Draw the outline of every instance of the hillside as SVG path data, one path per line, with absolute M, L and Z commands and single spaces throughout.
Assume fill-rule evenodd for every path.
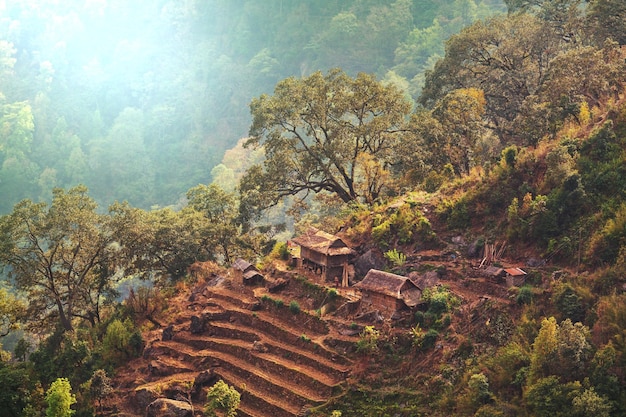
M 364 389 L 389 393 L 387 384 L 403 384 L 402 392 L 416 402 L 423 394 L 425 380 L 440 377 L 440 369 L 460 361 L 471 337 L 474 355 L 500 343 L 506 335 L 493 334 L 489 328 L 490 321 L 495 331 L 510 331 L 495 326 L 515 326 L 523 310 L 515 300 L 517 288 L 509 289 L 505 282 L 495 283 L 479 271 L 480 258 L 467 258 L 467 244 L 458 236 L 441 249 L 417 251 L 407 255 L 413 261 L 405 266 L 415 271 L 437 271 L 434 286 L 445 286 L 458 302 L 451 311 L 450 320 L 433 346 L 423 350 L 412 346 L 411 331 L 416 322 L 407 310 L 393 320 L 383 320 L 360 307 L 358 294 L 353 288 L 336 288 L 337 296 L 329 303 L 319 294 L 328 294 L 333 285 L 321 282 L 320 277 L 305 270 L 287 270 L 281 261 L 267 268 L 266 283 L 287 279 L 287 286 L 271 294 L 265 286 L 250 287 L 243 284 L 233 269 L 196 274 L 197 282 L 168 301 L 167 318 L 162 327 L 144 334 L 146 345 L 142 357 L 132 361 L 119 370 L 114 380 L 116 399 L 107 403 L 115 415 L 144 415 L 147 407 L 159 397 L 192 403 L 196 413 L 202 410 L 208 388 L 220 378 L 242 393 L 238 416 L 303 416 L 306 409 L 316 415 L 328 415 L 321 410 L 335 407 Z M 364 326 L 373 326 L 382 333 L 375 350 L 359 350 Z M 508 265 L 519 265 L 520 260 L 507 257 L 497 260 Z M 398 408 L 400 415 L 409 415 L 409 406 Z M 319 316 L 322 305 L 330 312 Z M 342 415 L 361 415 L 355 410 Z M 417 407 L 426 410 L 428 401 Z

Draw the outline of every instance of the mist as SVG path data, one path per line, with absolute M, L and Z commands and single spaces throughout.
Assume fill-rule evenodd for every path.
M 247 134 L 250 122 L 248 104 L 253 97 L 270 92 L 279 80 L 340 66 L 346 73 L 368 72 L 403 86 L 414 99 L 419 95 L 424 72 L 443 54 L 444 40 L 476 19 L 506 11 L 501 1 L 442 1 L 240 0 L 37 0 L 0 1 L 0 213 L 8 213 L 15 203 L 27 197 L 36 201 L 48 201 L 54 188 L 85 184 L 96 201 L 105 208 L 117 199 L 142 208 L 176 205 L 190 187 L 222 178 L 237 178 L 231 171 L 246 168 L 225 163 L 223 155 Z M 227 159 L 234 162 L 244 159 L 231 156 Z

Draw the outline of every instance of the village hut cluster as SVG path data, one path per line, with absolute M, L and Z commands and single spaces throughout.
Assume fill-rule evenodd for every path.
M 351 264 L 356 253 L 339 237 L 311 227 L 307 232 L 293 239 L 289 243 L 292 250 L 292 266 L 300 270 L 318 277 L 323 282 L 339 288 L 352 288 L 359 292 L 362 311 L 378 311 L 386 318 L 392 317 L 401 311 L 413 311 L 419 306 L 424 288 L 435 285 L 430 280 L 426 281 L 411 274 L 407 277 L 371 268 L 362 279 L 351 285 L 353 280 Z M 502 246 L 498 251 L 495 245 L 485 247 L 485 257 L 481 263 L 481 272 L 494 283 L 520 286 L 524 284 L 526 272 L 518 268 L 504 268 L 492 266 L 493 261 L 504 251 Z M 240 277 L 244 284 L 255 285 L 265 283 L 265 278 L 255 266 L 241 258 L 233 264 L 233 268 Z

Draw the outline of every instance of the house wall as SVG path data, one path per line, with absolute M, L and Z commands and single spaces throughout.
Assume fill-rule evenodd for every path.
M 370 305 L 374 308 L 384 313 L 391 315 L 402 307 L 402 303 L 401 301 L 389 296 L 375 292 L 367 290 L 362 290 L 362 297 L 361 302 Z

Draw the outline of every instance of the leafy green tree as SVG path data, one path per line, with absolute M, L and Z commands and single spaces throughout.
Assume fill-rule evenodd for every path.
M 530 382 L 535 381 L 539 378 L 554 375 L 561 377 L 563 381 L 571 381 L 580 380 L 584 377 L 593 353 L 593 347 L 590 341 L 590 333 L 588 328 L 580 323 L 573 323 L 569 318 L 558 324 L 553 316 L 543 320 L 540 330 L 533 344 L 533 350 L 531 355 L 530 374 Z
M 587 18 L 592 24 L 592 31 L 598 39 L 598 43 L 602 43 L 605 39 L 610 38 L 622 45 L 626 44 L 626 4 L 620 0 L 592 0 L 589 2 Z
M 158 280 L 177 279 L 185 275 L 189 266 L 197 261 L 204 261 L 210 258 L 210 254 L 205 251 L 213 249 L 203 246 L 200 231 L 206 222 L 201 214 L 192 210 L 186 210 L 176 211 L 170 208 L 147 211 L 132 207 L 126 203 L 116 203 L 111 206 L 112 221 L 115 230 L 119 230 L 115 240 L 120 244 L 119 255 L 126 267 L 126 273 L 144 277 L 152 276 Z
M 30 378 L 27 368 L 20 366 L 14 366 L 7 362 L 0 361 L 0 409 L 9 417 L 16 417 L 21 416 L 24 409 L 29 403 L 30 392 L 33 388 L 32 386 L 34 382 Z
M 25 307 L 24 303 L 7 291 L 7 289 L 0 287 L 0 337 L 7 336 L 10 332 L 19 328 L 20 322 L 24 319 Z
M 486 98 L 485 118 L 492 123 L 492 127 L 503 142 L 508 142 L 514 131 L 514 122 L 525 99 L 537 89 L 552 57 L 560 50 L 559 43 L 560 38 L 553 34 L 540 19 L 528 14 L 516 14 L 508 17 L 494 17 L 484 22 L 479 21 L 464 29 L 458 34 L 453 36 L 447 41 L 445 57 L 436 64 L 432 71 L 427 71 L 424 89 L 419 102 L 427 107 L 432 107 L 449 92 L 461 88 L 477 88 L 482 89 Z
M 135 328 L 129 318 L 122 322 L 121 320 L 115 319 L 108 325 L 102 341 L 103 355 L 108 361 L 119 365 L 130 358 L 135 357 L 140 353 L 143 346 L 143 341 L 140 334 Z
M 581 417 L 592 416 L 603 417 L 607 417 L 611 416 L 612 407 L 607 401 L 606 399 L 598 395 L 592 387 L 584 390 L 572 399 L 572 416 Z
M 72 330 L 74 318 L 81 318 L 94 325 L 100 320 L 100 309 L 104 296 L 112 289 L 113 264 L 115 253 L 114 241 L 115 235 L 109 227 L 108 216 L 98 214 L 96 204 L 87 194 L 87 190 L 83 185 L 67 190 L 55 189 L 52 203 L 48 206 L 44 203 L 35 203 L 29 200 L 25 200 L 16 205 L 12 213 L 0 218 L 0 264 L 10 267 L 9 276 L 15 280 L 17 288 L 26 292 L 29 300 L 29 318 L 32 323 L 55 321 L 65 330 Z
M 240 393 L 233 387 L 226 384 L 223 380 L 218 380 L 209 390 L 207 394 L 207 402 L 204 411 L 204 415 L 210 417 L 216 417 L 220 416 L 227 417 L 235 417 L 237 408 L 239 407 L 240 401 Z
M 360 178 L 359 173 L 365 160 L 382 170 L 386 170 L 391 162 L 391 150 L 396 144 L 410 110 L 410 104 L 396 87 L 382 85 L 371 76 L 360 73 L 354 80 L 336 68 L 324 76 L 320 71 L 302 79 L 289 78 L 282 81 L 277 85 L 273 96 L 262 95 L 251 102 L 253 121 L 247 146 L 264 147 L 266 158 L 264 166 L 250 169 L 242 180 L 241 188 L 242 192 L 260 187 L 268 206 L 277 202 L 286 196 L 307 192 L 330 192 L 346 203 L 361 198 L 370 203 L 380 196 L 384 188 L 389 188 L 389 184 L 376 184 L 377 176 Z M 367 179 L 367 183 L 359 184 Z
M 556 376 L 549 376 L 540 379 L 530 386 L 523 397 L 527 405 L 534 413 L 538 417 L 565 417 L 570 415 L 572 404 L 572 397 L 581 391 L 581 387 L 579 382 L 562 384 Z
M 69 380 L 65 378 L 59 378 L 54 381 L 46 392 L 46 400 L 47 406 L 46 413 L 46 417 L 69 417 L 75 412 L 71 408 L 72 405 L 76 403 L 76 397 L 71 391 L 71 386 Z
M 448 163 L 452 164 L 457 174 L 468 174 L 475 161 L 474 156 L 478 142 L 486 133 L 483 121 L 486 102 L 483 91 L 473 88 L 455 90 L 446 95 L 443 99 L 439 101 L 433 110 L 433 116 L 438 119 L 445 133 L 444 137 L 445 143 L 438 145 L 444 153 L 437 158 L 444 161 L 444 165 Z
M 471 375 L 471 376 L 468 382 L 469 394 L 470 398 L 474 404 L 478 406 L 491 402 L 493 399 L 493 395 L 490 391 L 488 377 L 481 373 Z
M 235 194 L 226 192 L 217 185 L 213 184 L 209 185 L 199 185 L 191 189 L 187 193 L 188 203 L 189 207 L 202 215 L 207 222 L 203 222 L 201 233 L 203 240 L 203 245 L 212 248 L 220 248 L 220 255 L 227 264 L 231 263 L 235 249 L 237 236 L 242 229 L 239 223 L 239 212 L 238 203 Z

